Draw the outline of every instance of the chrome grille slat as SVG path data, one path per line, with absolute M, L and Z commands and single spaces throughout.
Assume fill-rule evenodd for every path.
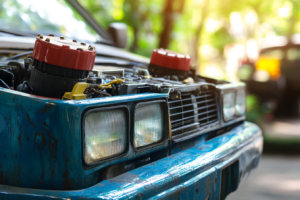
M 210 117 L 208 115 L 208 113 L 216 111 L 214 112 L 218 111 L 215 109 L 213 110 L 207 111 L 196 115 L 198 116 L 206 114 L 208 116 L 206 117 Z M 192 118 L 195 116 L 189 116 L 191 117 L 187 117 L 182 119 L 171 121 L 171 124 L 178 121 Z
M 179 108 L 188 106 L 192 106 L 194 104 L 187 104 L 185 105 L 176 107 L 168 108 L 171 110 Z
M 203 103 L 212 102 L 216 99 L 209 99 L 211 100 L 206 100 L 198 102 L 196 103 L 198 104 Z
M 185 113 L 194 112 L 194 109 L 190 109 L 192 110 L 183 111 L 182 113 Z M 175 114 L 170 114 L 170 117 L 182 114 L 180 113 L 173 113 Z
M 181 93 L 181 100 L 169 100 L 168 104 L 169 104 L 171 127 L 172 131 L 176 129 L 176 135 L 183 133 L 184 131 L 180 132 L 182 126 L 182 131 L 189 125 L 196 124 L 202 127 L 209 125 L 218 121 L 217 92 L 210 90 L 206 91 L 202 91 L 201 95 L 195 96 L 191 93 Z

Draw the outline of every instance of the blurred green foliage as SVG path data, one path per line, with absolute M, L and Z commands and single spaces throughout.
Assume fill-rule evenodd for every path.
M 256 122 L 256 123 L 263 120 L 265 114 L 261 106 L 258 97 L 254 95 L 248 95 L 246 101 L 247 112 L 246 117 L 247 121 Z
M 128 49 L 142 55 L 151 55 L 152 49 L 157 48 L 158 38 L 158 33 L 160 33 L 162 26 L 161 22 L 162 18 L 160 14 L 163 6 L 163 1 L 159 0 L 114 0 L 110 1 L 90 0 L 78 0 L 93 16 L 104 28 L 107 28 L 110 23 L 115 22 L 122 22 L 128 24 L 129 34 L 129 42 Z M 135 37 L 137 37 L 137 47 L 135 48 L 132 47 Z M 134 27 L 138 27 L 138 31 L 137 35 L 134 35 Z
M 181 14 L 176 13 L 171 16 L 174 21 L 169 48 L 176 51 L 194 54 L 196 53 L 201 54 L 199 50 L 201 45 L 208 44 L 217 50 L 217 54 L 222 56 L 225 45 L 235 42 L 244 42 L 250 38 L 260 38 L 271 34 L 282 35 L 287 35 L 296 32 L 300 30 L 300 25 L 299 20 L 300 16 L 299 9 L 300 4 L 295 0 L 245 0 L 241 1 L 225 0 L 177 0 L 172 1 L 164 0 L 112 0 L 108 1 L 96 0 L 78 0 L 82 5 L 89 10 L 98 22 L 106 28 L 108 27 L 109 23 L 118 21 L 128 24 L 129 30 L 130 42 L 128 48 L 134 52 L 148 56 L 151 54 L 152 49 L 158 47 L 160 34 L 164 27 L 163 20 L 163 12 L 167 2 L 172 2 L 175 4 L 182 1 L 184 8 Z M 235 25 L 232 22 L 232 13 L 238 13 L 244 23 L 240 35 L 232 33 Z M 203 28 L 201 32 L 197 31 L 201 25 Z M 197 44 L 195 44 L 196 38 L 200 38 Z M 207 15 L 202 14 L 207 11 Z M 135 39 L 138 41 L 134 44 Z

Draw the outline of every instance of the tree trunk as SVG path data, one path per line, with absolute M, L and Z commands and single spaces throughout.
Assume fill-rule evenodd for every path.
M 288 42 L 291 43 L 292 43 L 292 37 L 294 33 L 295 29 L 295 27 L 297 20 L 296 22 L 296 18 L 295 16 L 298 10 L 297 11 L 298 7 L 299 9 L 298 2 L 294 1 L 291 1 L 292 5 L 293 5 L 292 8 L 292 14 L 289 21 L 290 22 L 289 25 L 289 29 L 287 34 Z
M 133 34 L 134 34 L 132 46 L 130 47 L 130 51 L 135 52 L 137 51 L 135 50 L 137 50 L 139 46 L 138 45 L 138 41 L 139 37 L 138 36 L 139 32 L 139 28 L 135 26 L 133 28 Z
M 139 39 L 139 35 L 140 31 L 139 30 L 142 23 L 142 22 L 140 21 L 144 19 L 141 19 L 141 13 L 139 13 L 138 9 L 140 5 L 140 1 L 132 0 L 125 0 L 123 6 L 127 4 L 128 6 L 129 4 L 129 12 L 126 16 L 127 21 L 129 21 L 131 26 L 133 30 L 133 42 L 130 47 L 130 51 L 135 52 L 139 49 L 139 45 L 138 43 Z M 125 7 L 122 8 L 125 9 Z
M 171 41 L 171 36 L 174 24 L 174 21 L 176 14 L 181 14 L 183 11 L 185 0 L 166 0 L 165 6 L 162 14 L 163 16 L 163 29 L 160 35 L 160 39 L 158 47 L 161 48 L 167 49 Z M 178 3 L 178 7 L 176 8 L 175 9 L 176 3 Z
M 209 8 L 209 0 L 203 0 L 202 11 L 201 19 L 198 27 L 196 31 L 196 37 L 195 42 L 196 46 L 195 53 L 194 63 L 198 64 L 199 59 L 200 61 L 200 56 L 199 47 L 201 44 L 201 37 L 203 28 L 206 21 L 207 16 Z

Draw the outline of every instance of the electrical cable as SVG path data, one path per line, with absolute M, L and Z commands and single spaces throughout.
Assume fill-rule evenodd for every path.
M 7 60 L 14 60 L 20 58 L 24 56 L 29 55 L 33 53 L 33 51 L 29 51 L 25 52 L 22 53 L 18 54 L 17 54 L 6 59 Z
M 0 80 L 0 87 L 1 87 L 9 89 L 11 89 L 1 78 Z M 3 86 L 4 86 L 5 87 L 3 87 Z

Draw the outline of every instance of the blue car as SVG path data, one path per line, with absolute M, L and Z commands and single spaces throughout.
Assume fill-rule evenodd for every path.
M 84 8 L 75 0 L 62 1 L 0 0 L 0 148 L 0 199 L 168 199 L 225 199 L 227 195 L 236 190 L 254 168 L 258 165 L 263 145 L 261 130 L 255 124 L 245 121 L 246 99 L 245 84 L 216 80 L 198 75 L 190 66 L 190 56 L 162 49 L 154 50 L 151 59 L 132 54 L 122 49 L 126 44 L 126 25 L 118 23 L 112 23 L 107 31 L 100 27 Z

